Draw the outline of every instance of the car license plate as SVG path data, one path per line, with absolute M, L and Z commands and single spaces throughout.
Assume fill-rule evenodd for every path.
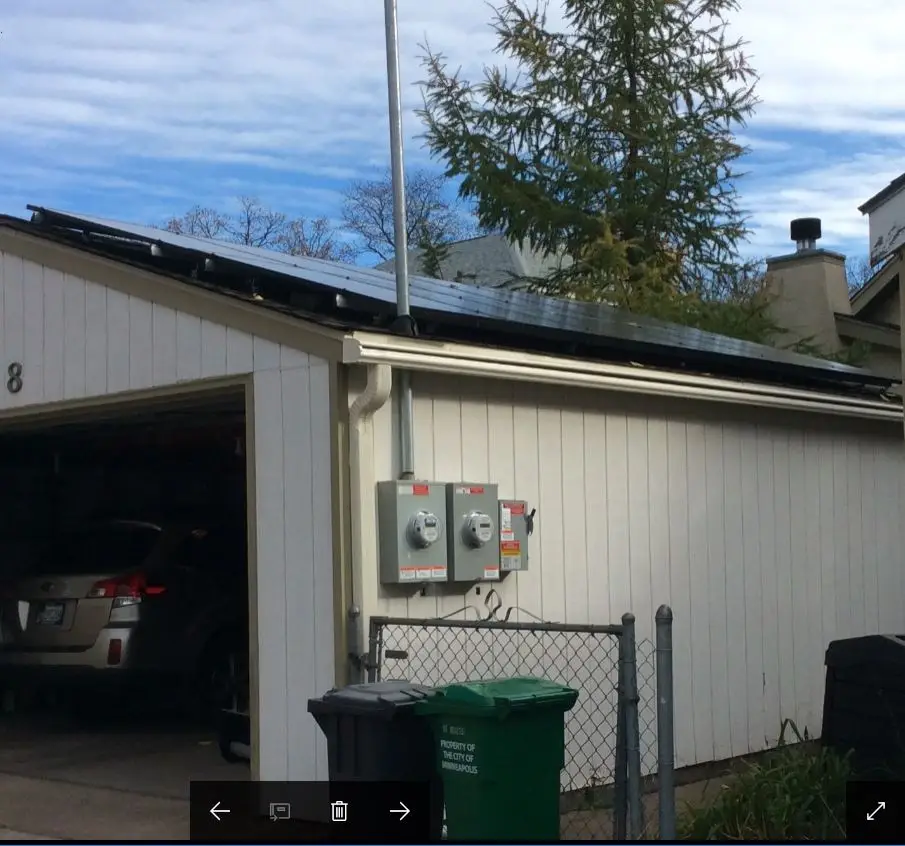
M 40 625 L 59 625 L 62 623 L 64 614 L 64 605 L 61 603 L 46 603 L 37 611 L 36 622 Z

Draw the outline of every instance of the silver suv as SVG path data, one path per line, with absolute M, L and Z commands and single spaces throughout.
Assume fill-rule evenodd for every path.
M 0 681 L 101 681 L 142 680 L 153 676 L 186 683 L 214 708 L 226 707 L 247 696 L 248 602 L 245 525 L 231 526 L 131 520 L 109 520 L 68 529 L 36 547 L 25 572 L 0 585 Z

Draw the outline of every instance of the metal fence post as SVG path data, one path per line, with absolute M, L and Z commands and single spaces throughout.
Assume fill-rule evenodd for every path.
M 673 612 L 669 606 L 661 605 L 655 614 L 656 630 L 656 684 L 657 706 L 659 819 L 659 837 L 663 840 L 676 840 L 676 808 L 675 785 L 673 664 L 672 637 Z
M 638 709 L 639 701 L 637 681 L 637 655 L 634 614 L 626 613 L 622 618 L 625 646 L 624 662 L 626 709 L 626 739 L 628 813 L 628 826 L 627 839 L 633 840 L 640 839 L 643 827 L 639 714 Z
M 617 691 L 617 709 L 616 742 L 614 766 L 614 794 L 613 839 L 617 841 L 625 841 L 627 836 L 627 761 L 626 728 L 627 703 L 625 674 L 626 660 L 626 643 L 624 629 L 620 634 L 618 642 L 619 656 Z
M 382 644 L 382 626 L 380 622 L 373 619 L 369 620 L 369 629 L 367 663 L 367 681 L 373 683 L 380 680 Z

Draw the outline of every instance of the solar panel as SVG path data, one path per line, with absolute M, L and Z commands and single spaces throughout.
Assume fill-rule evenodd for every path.
M 459 319 L 475 319 L 504 325 L 508 330 L 537 335 L 539 330 L 587 343 L 613 341 L 641 348 L 679 351 L 741 362 L 759 361 L 767 365 L 822 373 L 825 377 L 864 382 L 889 383 L 857 368 L 625 312 L 606 305 L 571 301 L 527 293 L 414 276 L 410 280 L 410 304 L 413 316 L 429 315 Z M 132 239 L 238 263 L 250 269 L 269 272 L 339 293 L 346 293 L 385 307 L 395 304 L 395 277 L 389 272 L 301 256 L 292 256 L 254 247 L 188 236 L 140 225 L 31 206 L 46 224 Z

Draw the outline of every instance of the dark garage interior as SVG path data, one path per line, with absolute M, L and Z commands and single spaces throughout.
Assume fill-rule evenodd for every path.
M 245 394 L 239 390 L 212 395 L 107 406 L 51 423 L 37 420 L 5 423 L 0 431 L 0 576 L 0 773 L 52 779 L 185 798 L 190 780 L 248 778 L 248 765 L 223 761 L 217 746 L 216 718 L 223 708 L 249 709 L 248 584 L 246 509 Z

